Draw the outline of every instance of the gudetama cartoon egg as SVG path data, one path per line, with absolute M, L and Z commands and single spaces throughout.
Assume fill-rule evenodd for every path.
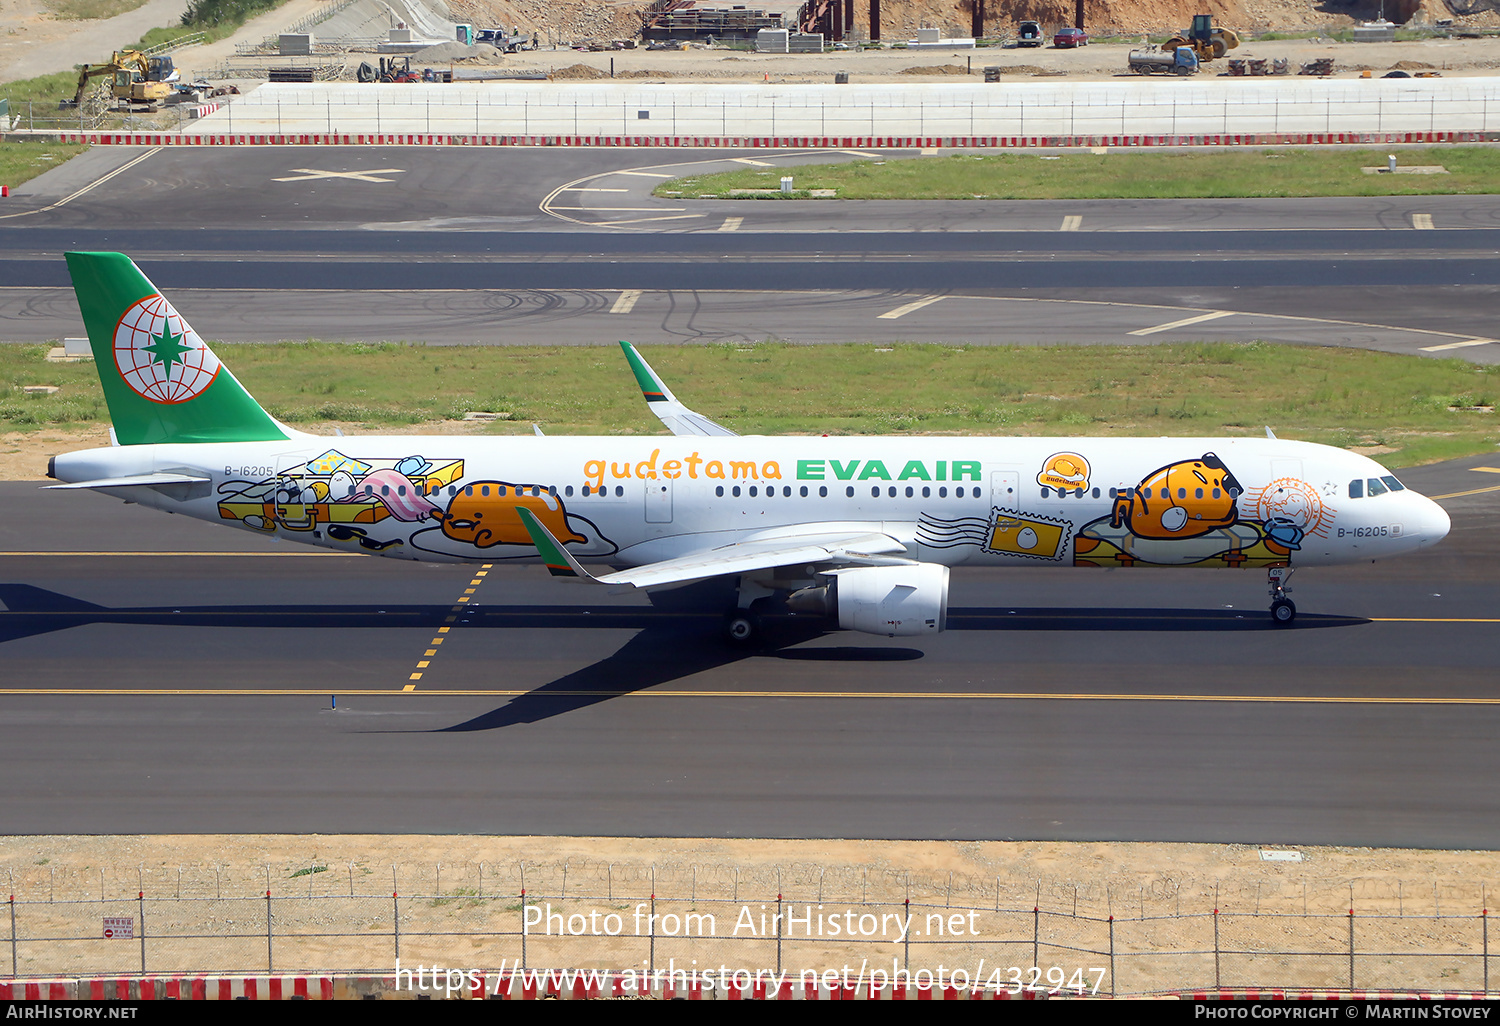
M 1123 523 L 1136 537 L 1161 539 L 1197 537 L 1238 522 L 1236 500 L 1243 488 L 1214 453 L 1206 453 L 1201 458 L 1169 464 L 1148 475 L 1135 489 L 1116 498 L 1110 524 L 1117 528 Z
M 574 532 L 568 524 L 565 510 L 560 500 L 541 487 L 496 481 L 481 481 L 466 485 L 452 498 L 446 511 L 437 515 L 441 521 L 443 534 L 455 540 L 486 548 L 499 544 L 533 545 L 532 540 L 516 511 L 519 506 L 528 509 L 559 543 L 587 542 L 587 538 Z

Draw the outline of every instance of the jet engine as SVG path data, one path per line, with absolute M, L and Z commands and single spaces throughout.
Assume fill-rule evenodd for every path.
M 915 636 L 935 634 L 945 629 L 948 599 L 949 567 L 937 564 L 920 563 L 911 565 L 855 568 L 834 571 L 836 615 L 842 629 L 889 636 Z

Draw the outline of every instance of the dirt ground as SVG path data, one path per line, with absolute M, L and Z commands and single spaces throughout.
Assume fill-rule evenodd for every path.
M 1207 844 L 805 840 L 375 835 L 171 835 L 163 836 L 0 836 L 0 871 L 8 874 L 18 901 L 120 898 L 144 890 L 148 897 L 255 896 L 270 888 L 276 895 L 370 893 L 517 894 L 522 882 L 531 894 L 638 894 L 655 877 L 655 893 L 662 898 L 725 897 L 737 870 L 741 897 L 765 898 L 773 880 L 789 900 L 894 900 L 933 901 L 1067 912 L 1090 916 L 1157 914 L 1255 911 L 1338 914 L 1477 915 L 1500 878 L 1500 855 L 1490 852 Z M 1301 861 L 1264 861 L 1262 850 L 1297 851 Z M 316 865 L 329 868 L 312 877 L 297 872 Z

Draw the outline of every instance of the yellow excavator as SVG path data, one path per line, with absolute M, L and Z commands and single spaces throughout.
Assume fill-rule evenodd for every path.
M 112 75 L 111 95 L 120 106 L 145 106 L 152 110 L 172 93 L 171 81 L 176 73 L 171 56 L 149 57 L 137 50 L 116 51 L 108 63 L 81 66 L 75 95 L 71 101 L 63 100 L 61 107 L 76 107 L 80 104 L 90 79 L 105 75 Z
M 1167 53 L 1174 53 L 1178 47 L 1190 47 L 1201 63 L 1222 57 L 1230 50 L 1238 47 L 1240 43 L 1239 35 L 1231 29 L 1213 27 L 1211 14 L 1194 15 L 1191 28 L 1168 39 L 1160 48 Z

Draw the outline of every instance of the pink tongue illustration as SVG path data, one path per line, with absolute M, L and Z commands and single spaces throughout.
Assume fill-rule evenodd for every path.
M 372 497 L 382 502 L 398 520 L 416 522 L 426 518 L 440 508 L 419 493 L 419 489 L 405 476 L 393 470 L 374 470 L 358 482 L 354 492 L 348 498 L 338 501 L 369 501 Z

